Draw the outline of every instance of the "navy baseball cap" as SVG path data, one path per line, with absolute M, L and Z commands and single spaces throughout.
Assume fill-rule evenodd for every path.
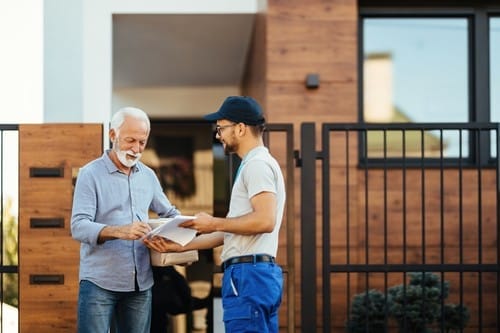
M 247 96 L 228 96 L 225 100 L 217 112 L 205 115 L 204 118 L 209 121 L 215 121 L 225 119 L 238 123 L 243 123 L 252 126 L 264 124 L 265 122 L 261 108 L 257 101 L 251 97 Z

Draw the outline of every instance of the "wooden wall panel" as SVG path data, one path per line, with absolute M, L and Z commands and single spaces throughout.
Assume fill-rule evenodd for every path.
M 30 312 L 24 313 L 22 315 L 22 325 L 19 332 L 76 332 L 76 308 L 74 299 L 57 301 L 47 300 L 34 304 L 30 308 Z M 46 287 L 46 291 L 45 294 L 50 293 L 50 287 Z M 68 315 L 68 311 L 75 312 L 75 315 Z
M 329 1 L 312 0 L 306 2 L 297 0 L 289 1 L 272 0 L 268 2 L 266 52 L 266 82 L 267 88 L 266 107 L 269 121 L 278 123 L 283 122 L 295 124 L 295 136 L 299 138 L 300 123 L 305 122 L 352 122 L 358 120 L 357 92 L 357 2 L 353 0 Z M 320 84 L 318 89 L 306 89 L 305 84 L 306 75 L 310 73 L 319 74 Z M 296 145 L 299 146 L 298 138 Z
M 295 0 L 293 1 L 269 1 L 268 18 L 268 52 L 268 68 L 267 73 L 268 81 L 303 82 L 306 73 L 319 73 L 322 82 L 357 82 L 357 6 L 356 1 L 322 1 L 316 0 L 306 1 Z
M 266 61 L 267 57 L 266 48 L 266 31 L 267 22 L 265 13 L 260 13 L 255 16 L 254 28 L 248 58 L 248 62 L 242 84 L 242 94 L 254 97 L 264 108 L 264 112 L 266 119 L 268 116 L 268 111 L 265 107 L 266 103 Z
M 76 310 L 78 286 L 79 252 L 79 243 L 72 239 L 70 233 L 70 224 L 73 188 L 73 174 L 83 165 L 102 154 L 102 124 L 31 124 L 19 126 L 20 167 L 19 171 L 20 185 L 19 244 L 20 332 L 73 332 L 76 327 Z M 60 168 L 62 172 L 61 177 L 30 177 L 30 168 Z M 39 219 L 62 219 L 63 223 L 62 227 L 31 227 L 32 218 Z M 63 276 L 63 280 L 49 283 L 42 280 L 48 276 L 51 280 L 55 276 Z M 40 284 L 32 283 L 32 277 L 42 278 Z
M 358 175 L 357 204 L 358 218 L 357 243 L 352 243 L 349 249 L 358 253 L 351 256 L 351 263 L 364 264 L 384 264 L 386 259 L 389 264 L 458 264 L 497 263 L 498 235 L 491 230 L 497 230 L 498 219 L 497 212 L 495 170 L 482 170 L 480 177 L 477 170 L 464 170 L 460 173 L 453 169 L 446 169 L 441 172 L 435 169 L 417 170 L 406 170 L 407 183 L 403 184 L 402 170 L 391 169 L 385 173 L 381 170 L 369 170 L 366 178 L 365 170 L 351 171 Z M 463 292 L 464 302 L 471 311 L 471 321 L 468 327 L 474 327 L 477 323 L 480 308 L 484 326 L 495 325 L 495 317 L 496 305 L 491 302 L 489 295 L 494 295 L 499 291 L 494 274 L 484 273 L 480 280 L 478 273 L 463 273 L 467 276 L 476 275 L 475 287 L 464 285 Z M 347 249 L 341 241 L 331 248 L 332 262 L 344 263 Z M 365 291 L 365 277 L 360 273 L 354 294 Z M 384 281 L 371 279 L 374 274 L 370 274 L 370 288 L 384 290 Z M 446 277 L 453 277 L 454 299 L 459 294 L 457 278 L 458 273 L 446 273 Z M 339 240 L 347 236 L 344 228 L 334 227 Z M 342 300 L 332 297 L 335 308 L 343 308 Z M 479 284 L 483 294 L 481 304 L 478 296 Z M 403 197 L 402 192 L 406 190 L 406 202 Z M 367 225 L 370 234 L 364 233 Z M 403 248 L 404 238 L 406 235 L 406 246 Z M 406 232 L 404 228 L 403 220 L 406 224 Z M 383 256 L 387 249 L 387 257 Z M 406 250 L 406 258 L 402 255 Z M 341 325 L 340 321 L 334 325 Z M 345 210 L 340 214 L 346 214 Z

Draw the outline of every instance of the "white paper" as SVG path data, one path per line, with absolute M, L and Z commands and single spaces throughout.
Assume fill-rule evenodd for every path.
M 149 219 L 148 223 L 153 229 L 149 233 L 144 236 L 148 238 L 156 235 L 161 236 L 177 243 L 183 246 L 190 242 L 196 235 L 197 231 L 193 229 L 185 228 L 177 226 L 182 222 L 195 219 L 195 216 L 189 216 L 179 215 L 172 218 Z

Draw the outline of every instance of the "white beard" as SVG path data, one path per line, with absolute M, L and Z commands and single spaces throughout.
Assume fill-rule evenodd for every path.
M 131 151 L 125 151 L 117 149 L 115 149 L 115 150 L 117 157 L 121 163 L 125 166 L 129 168 L 134 166 L 139 160 L 140 159 L 142 154 L 140 153 L 135 154 Z M 134 159 L 128 159 L 127 156 L 134 156 Z

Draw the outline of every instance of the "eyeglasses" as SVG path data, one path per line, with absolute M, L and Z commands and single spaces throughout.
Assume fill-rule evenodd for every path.
M 235 123 L 233 124 L 221 126 L 217 125 L 216 127 L 215 125 L 215 132 L 220 136 L 221 136 L 222 130 L 226 128 L 233 127 L 239 124 L 237 123 Z

